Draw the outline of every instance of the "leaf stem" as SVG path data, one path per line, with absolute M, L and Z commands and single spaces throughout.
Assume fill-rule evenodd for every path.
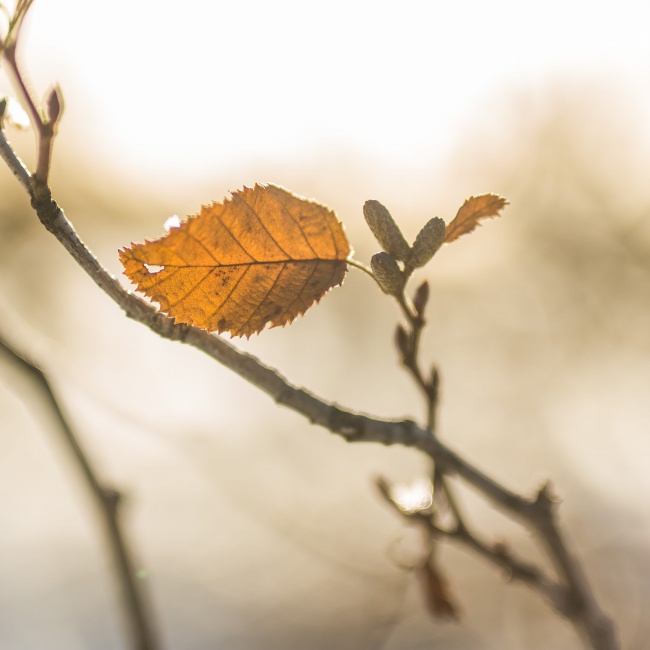
M 371 269 L 362 263 L 350 257 L 346 261 L 347 264 L 351 266 L 360 270 L 369 276 L 379 287 L 381 290 L 381 286 L 378 281 Z

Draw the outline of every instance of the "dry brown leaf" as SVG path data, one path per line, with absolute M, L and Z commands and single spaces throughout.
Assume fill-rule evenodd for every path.
M 456 216 L 446 227 L 444 243 L 448 243 L 453 241 L 465 234 L 472 232 L 479 224 L 479 220 L 498 216 L 500 211 L 508 204 L 507 200 L 502 197 L 491 194 L 468 198 L 459 210 Z
M 229 332 L 234 336 L 249 336 L 260 331 L 269 323 L 271 327 L 287 324 L 303 313 L 329 289 L 342 283 L 347 269 L 346 262 L 350 249 L 343 227 L 334 214 L 326 207 L 296 196 L 281 188 L 271 185 L 258 185 L 233 193 L 231 199 L 203 207 L 198 216 L 193 216 L 158 240 L 137 244 L 119 251 L 126 275 L 146 296 L 160 305 L 160 310 L 180 323 L 191 324 L 210 331 Z

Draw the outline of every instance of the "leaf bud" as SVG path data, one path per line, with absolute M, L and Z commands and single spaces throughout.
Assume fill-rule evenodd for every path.
M 425 224 L 418 234 L 412 247 L 408 262 L 411 266 L 417 268 L 426 265 L 440 247 L 444 241 L 446 225 L 444 221 L 438 217 L 434 217 Z
M 401 361 L 405 362 L 408 358 L 410 354 L 409 335 L 401 324 L 398 324 L 395 333 L 395 342 L 399 352 Z
M 430 397 L 433 402 L 437 402 L 439 397 L 440 383 L 440 376 L 437 367 L 433 366 L 431 370 L 431 374 L 429 382 L 427 384 L 427 391 Z
M 3 97 L 4 98 L 0 98 L 0 129 L 2 125 L 2 120 L 4 116 L 5 112 L 7 108 L 7 98 Z
M 386 252 L 382 251 L 373 255 L 370 264 L 371 268 L 376 279 L 384 292 L 390 295 L 398 295 L 401 291 L 403 287 L 403 274 L 396 261 Z
M 410 247 L 389 212 L 382 204 L 375 200 L 368 200 L 364 205 L 363 210 L 364 216 L 369 226 L 375 237 L 384 250 L 392 256 L 396 260 L 405 261 L 409 256 L 411 252 Z
M 49 123 L 56 124 L 59 120 L 63 109 L 63 105 L 59 86 L 54 86 L 50 91 L 46 99 L 46 116 Z
M 420 285 L 416 291 L 414 298 L 413 304 L 417 314 L 421 319 L 424 317 L 424 313 L 426 306 L 428 302 L 430 292 L 429 289 L 429 284 L 427 280 L 424 280 Z

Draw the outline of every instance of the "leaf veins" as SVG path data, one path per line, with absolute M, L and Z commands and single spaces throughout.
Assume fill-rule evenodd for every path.
M 191 324 L 209 331 L 230 332 L 232 336 L 248 336 L 261 331 L 268 323 L 272 327 L 289 323 L 302 314 L 331 288 L 342 283 L 347 269 L 346 262 L 350 249 L 343 227 L 331 210 L 272 185 L 257 185 L 234 193 L 231 199 L 203 207 L 198 215 L 189 218 L 162 238 L 118 251 L 127 277 L 164 312 L 180 323 Z
M 507 200 L 502 197 L 492 194 L 486 194 L 475 197 L 471 197 L 465 201 L 459 210 L 455 218 L 446 226 L 444 243 L 448 243 L 457 239 L 462 235 L 470 233 L 479 225 L 480 220 L 498 216 L 500 211 L 508 204 Z

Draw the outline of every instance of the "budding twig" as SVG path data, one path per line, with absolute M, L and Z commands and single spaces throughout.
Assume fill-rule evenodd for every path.
M 469 547 L 490 561 L 508 569 L 512 577 L 522 580 L 537 590 L 549 600 L 557 611 L 569 619 L 594 650 L 617 650 L 619 646 L 613 623 L 599 608 L 578 560 L 570 551 L 555 519 L 555 505 L 548 496 L 548 489 L 542 489 L 532 504 L 529 513 L 523 517 L 523 523 L 536 532 L 552 558 L 560 578 L 556 583 L 544 576 L 538 568 L 515 560 L 504 545 L 490 547 L 473 534 L 466 522 L 448 480 L 449 467 L 433 456 L 432 480 L 435 500 L 441 503 L 440 492 L 456 523 L 451 529 L 440 528 L 437 521 L 438 511 L 434 506 L 429 512 L 405 513 L 393 502 L 402 515 L 415 519 L 427 528 L 432 539 L 448 538 Z M 385 291 L 394 295 L 407 324 L 397 324 L 395 340 L 401 362 L 423 394 L 427 405 L 427 432 L 437 444 L 436 417 L 439 398 L 439 374 L 434 366 L 429 376 L 424 375 L 419 358 L 421 335 L 426 323 L 425 310 L 429 297 L 429 287 L 425 280 L 418 288 L 411 303 L 406 292 L 406 284 L 414 269 L 427 263 L 445 240 L 445 224 L 441 219 L 435 218 L 428 222 L 420 232 L 408 255 L 400 258 L 404 260 L 402 290 L 397 292 Z M 388 228 L 389 233 L 394 230 L 391 216 Z M 390 493 L 385 486 L 382 492 L 385 497 Z M 499 199 L 502 208 L 505 200 Z
M 7 33 L 0 41 L 0 54 L 7 64 L 36 134 L 37 140 L 37 168 L 31 177 L 32 193 L 42 195 L 46 190 L 48 184 L 53 142 L 61 116 L 63 107 L 60 88 L 56 87 L 52 88 L 45 99 L 43 110 L 40 110 L 28 87 L 17 60 L 16 52 L 25 16 L 31 5 L 33 0 L 20 0 L 17 5 L 10 21 Z

